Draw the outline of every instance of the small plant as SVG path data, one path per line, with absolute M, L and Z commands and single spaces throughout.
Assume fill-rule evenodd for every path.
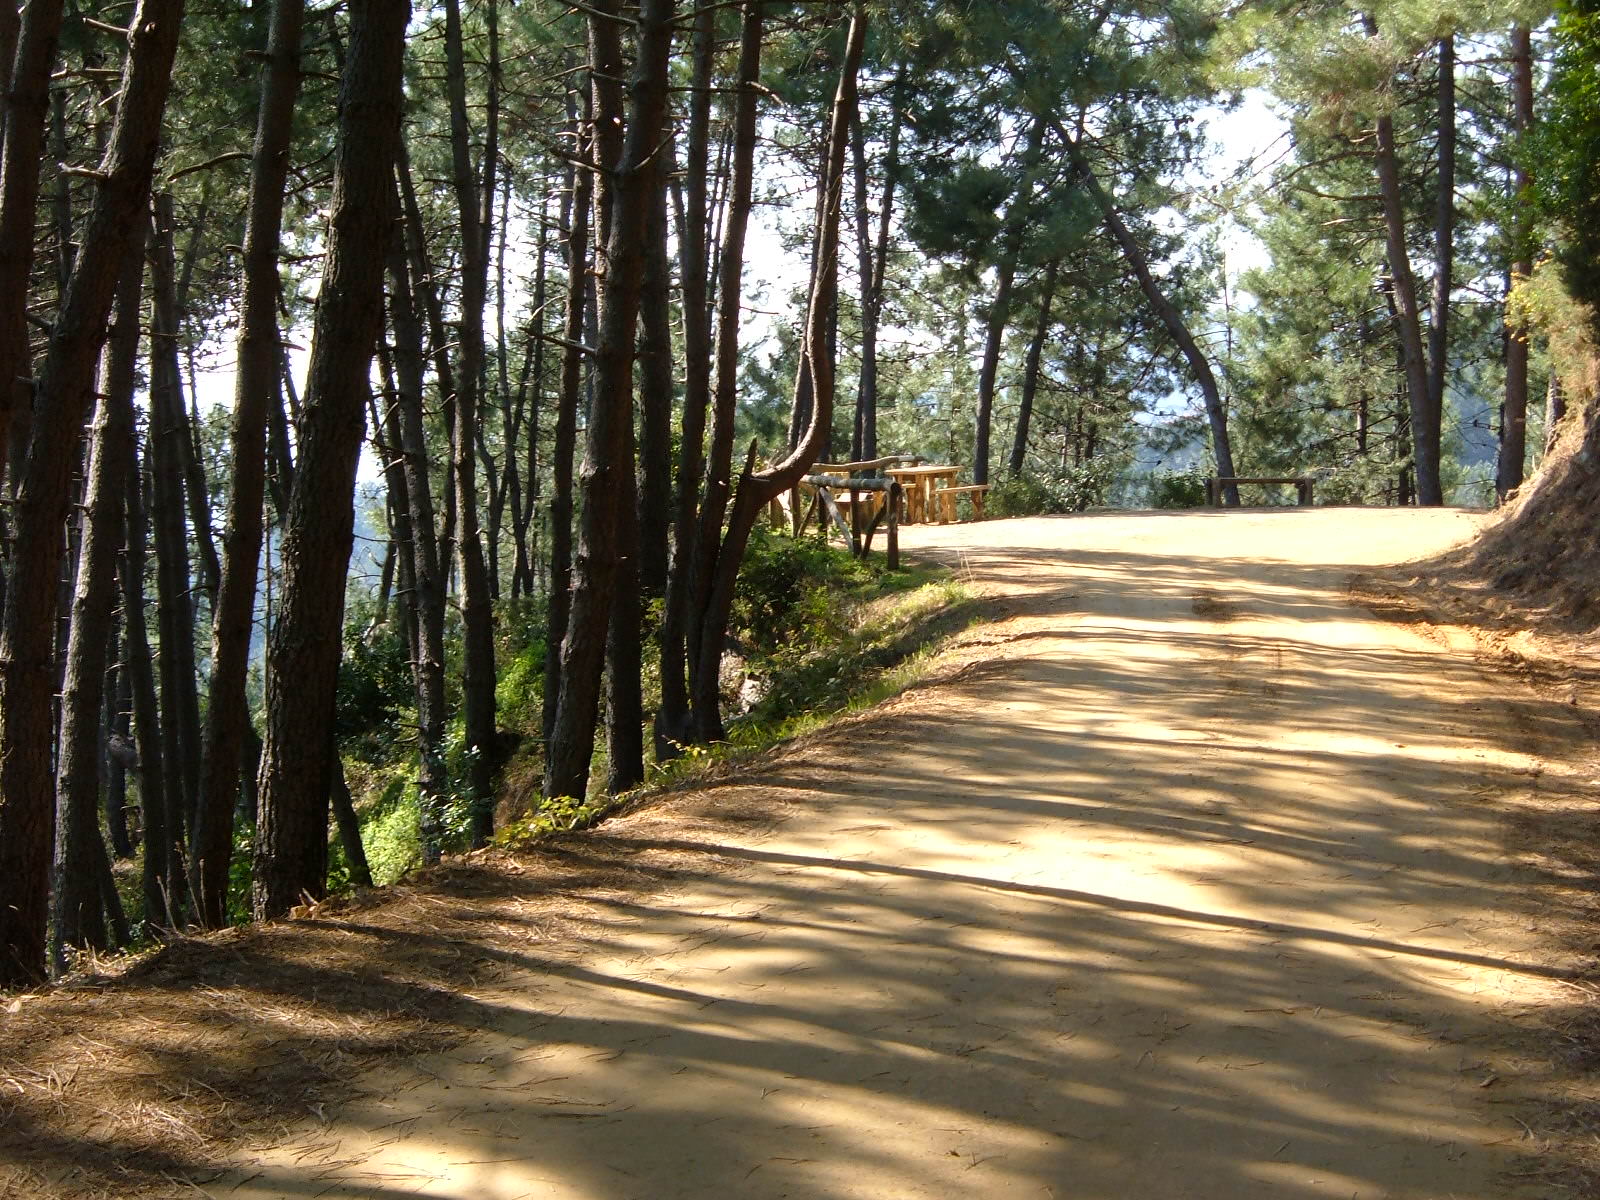
M 620 801 L 613 797 L 601 796 L 589 801 L 583 801 L 573 797 L 554 797 L 541 800 L 534 811 L 498 831 L 494 839 L 495 844 L 507 848 L 525 847 L 553 834 L 571 832 L 589 827 L 615 808 Z

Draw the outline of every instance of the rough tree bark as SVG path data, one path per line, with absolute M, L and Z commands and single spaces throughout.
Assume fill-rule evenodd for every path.
M 121 97 L 71 280 L 66 289 L 39 375 L 37 415 L 15 510 L 17 535 L 0 651 L 0 987 L 31 983 L 43 977 L 54 804 L 52 704 L 55 682 L 53 638 L 64 524 L 68 514 L 77 445 L 95 387 L 96 367 L 129 238 L 141 237 L 184 4 L 182 0 L 139 0 L 130 22 Z
M 1014 479 L 1022 474 L 1026 458 L 1032 413 L 1040 374 L 1043 349 L 1049 331 L 1060 263 L 1055 259 L 1047 267 L 1041 295 L 1038 320 L 1027 352 L 1015 434 L 1008 464 L 1008 476 Z
M 850 134 L 850 116 L 857 103 L 857 79 L 867 33 L 864 0 L 855 1 L 829 127 L 826 163 L 821 182 L 824 200 L 802 349 L 801 376 L 809 376 L 812 399 L 811 423 L 799 447 L 778 465 L 758 472 L 754 470 L 754 443 L 749 450 L 703 612 L 699 645 L 701 654 L 693 676 L 694 734 L 700 741 L 714 741 L 724 736 L 719 705 L 718 674 L 738 571 L 753 528 L 769 501 L 794 487 L 818 459 L 830 435 L 835 397 L 835 365 L 829 333 L 830 317 L 837 298 L 839 244 L 844 172 Z
M 274 0 L 259 100 L 242 253 L 242 276 L 234 410 L 230 425 L 231 478 L 222 564 L 212 632 L 212 669 L 203 741 L 200 795 L 191 842 L 191 887 L 198 921 L 213 929 L 226 922 L 225 905 L 245 732 L 249 719 L 246 688 L 263 534 L 263 502 L 266 484 L 267 428 L 273 408 L 278 405 L 281 350 L 277 306 L 281 283 L 278 264 L 294 108 L 300 85 L 300 49 L 305 0 Z
M 0 70 L 9 70 L 9 89 L 6 96 L 3 151 L 0 155 L 0 467 L 10 461 L 9 442 L 14 415 L 32 408 L 33 395 L 27 314 L 36 238 L 37 207 L 50 101 L 50 82 L 64 9 L 63 0 L 32 0 L 22 16 L 13 57 L 0 58 Z
M 1519 325 L 1508 329 L 1505 354 L 1505 386 L 1496 489 L 1501 500 L 1523 483 L 1527 453 L 1526 436 L 1529 378 L 1529 350 L 1527 329 Z M 1521 140 L 1533 126 L 1534 103 L 1531 37 L 1528 25 L 1518 25 L 1512 32 L 1512 70 L 1513 130 Z M 1532 269 L 1529 222 L 1526 215 L 1531 203 L 1531 179 L 1523 157 L 1517 157 L 1513 180 L 1515 200 L 1511 234 L 1512 250 L 1509 272 L 1512 281 L 1528 277 Z
M 618 155 L 606 152 L 602 142 L 622 116 L 619 103 L 604 86 L 596 86 L 597 163 L 616 162 L 609 176 L 609 218 L 601 261 L 599 329 L 585 459 L 582 469 L 583 503 L 580 538 L 574 566 L 571 611 L 562 650 L 560 691 L 553 734 L 546 752 L 545 796 L 585 796 L 593 747 L 601 677 L 624 546 L 619 544 L 631 526 L 638 537 L 630 483 L 634 473 L 632 376 L 652 188 L 652 159 L 659 149 L 666 110 L 675 0 L 643 0 L 639 10 L 637 61 L 631 78 L 625 138 Z M 607 0 L 591 10 L 590 36 L 594 65 L 621 60 L 617 26 L 620 4 Z M 633 589 L 637 588 L 635 555 Z M 637 620 L 631 634 L 638 640 Z
M 460 232 L 460 312 L 455 370 L 455 413 L 452 449 L 452 476 L 457 516 L 456 545 L 459 570 L 464 649 L 463 712 L 468 769 L 469 833 L 473 847 L 483 846 L 492 833 L 495 732 L 495 672 L 492 601 L 479 520 L 476 455 L 485 350 L 484 324 L 489 266 L 489 244 L 496 165 L 493 154 L 485 153 L 480 176 L 472 164 L 459 0 L 445 0 L 446 89 L 449 103 L 452 175 Z
M 340 659 L 345 578 L 353 539 L 353 494 L 370 386 L 368 374 L 381 324 L 384 253 L 391 233 L 390 183 L 399 151 L 404 43 L 410 0 L 351 0 L 325 269 L 315 323 L 293 490 L 283 540 L 283 591 L 268 658 L 266 735 L 261 769 L 253 905 L 259 920 L 281 916 L 305 895 L 319 897 L 325 890 L 334 693 Z
M 59 739 L 52 941 L 55 947 L 84 946 L 104 948 L 108 945 L 99 875 L 110 870 L 98 822 L 101 775 L 101 723 L 104 705 L 107 655 L 115 615 L 117 554 L 122 542 L 126 471 L 135 437 L 133 400 L 141 311 L 143 259 L 136 241 L 128 251 L 102 365 L 92 433 L 84 503 L 84 520 L 67 653 Z

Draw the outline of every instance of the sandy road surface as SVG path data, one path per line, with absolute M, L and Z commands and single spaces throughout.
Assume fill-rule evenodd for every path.
M 505 978 L 475 995 L 480 1031 L 452 1052 L 397 1066 L 365 1080 L 367 1094 L 205 1187 L 213 1197 L 748 1198 L 1054 1197 L 1088 1200 L 1537 1196 L 1501 1174 L 1519 1166 L 1521 1130 L 1497 1077 L 1509 1024 L 1554 985 L 1502 850 L 1492 797 L 1517 788 L 1533 764 L 1495 714 L 1492 688 L 1468 660 L 1347 604 L 1351 569 L 1424 555 L 1471 535 L 1464 513 L 1320 511 L 1004 521 L 908 533 L 912 548 L 962 558 L 979 584 L 1011 597 L 1012 618 L 978 632 L 970 666 L 946 685 L 913 691 L 882 716 L 783 757 L 757 778 L 716 788 L 726 800 L 770 804 L 784 819 L 763 827 L 675 826 L 646 814 L 621 823 L 638 840 L 711 841 L 728 866 L 641 906 L 620 906 L 602 941 L 573 958 Z

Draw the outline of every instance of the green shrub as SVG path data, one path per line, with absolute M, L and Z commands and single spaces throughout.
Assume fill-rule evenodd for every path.
M 393 622 L 370 630 L 347 627 L 344 657 L 340 666 L 336 695 L 335 730 L 340 742 L 367 761 L 380 761 L 391 753 L 396 727 L 416 702 L 409 646 Z
M 1207 477 L 1198 467 L 1175 471 L 1158 471 L 1151 474 L 1149 482 L 1151 507 L 1158 509 L 1182 509 L 1204 507 L 1208 504 Z
M 846 625 L 839 598 L 863 591 L 873 581 L 872 569 L 843 550 L 832 547 L 821 534 L 808 533 L 796 538 L 763 526 L 754 531 L 738 577 L 729 631 L 745 649 L 746 658 L 761 659 L 797 645 L 810 646 L 842 635 Z
M 378 799 L 362 815 L 362 838 L 374 884 L 381 886 L 395 882 L 421 861 L 417 788 L 408 777 L 409 772 L 397 771 L 391 775 Z
M 526 734 L 536 731 L 541 721 L 546 647 L 541 638 L 528 643 L 509 657 L 502 659 L 496 687 L 497 724 L 500 728 Z
M 985 513 L 998 517 L 1010 517 L 1081 512 L 1104 503 L 1113 471 L 1105 460 L 1091 460 L 1083 464 L 1046 475 L 1023 475 L 1013 477 L 993 486 L 988 495 Z
M 986 512 L 993 517 L 1021 517 L 1055 512 L 1054 499 L 1049 488 L 1043 481 L 1031 476 L 1022 475 L 1010 478 L 994 485 L 989 492 L 986 503 Z
M 928 583 L 889 604 L 847 609 L 841 618 L 842 629 L 828 640 L 790 644 L 761 661 L 758 667 L 764 683 L 761 699 L 744 720 L 758 727 L 780 725 L 817 714 L 832 713 L 850 706 L 852 699 L 870 687 L 875 678 L 970 621 L 978 613 L 975 599 L 962 584 L 948 582 Z

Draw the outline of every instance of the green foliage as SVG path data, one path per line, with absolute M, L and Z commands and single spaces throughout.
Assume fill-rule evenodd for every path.
M 840 601 L 870 585 L 873 576 L 870 568 L 844 551 L 833 548 L 821 534 L 809 533 L 797 538 L 760 526 L 753 532 L 737 582 L 730 631 L 745 650 L 746 657 L 755 660 L 766 658 L 798 644 L 813 645 L 840 635 L 845 625 Z
M 1566 238 L 1560 256 L 1571 292 L 1593 310 L 1600 301 L 1600 3 L 1595 0 L 1567 0 L 1561 5 L 1556 34 L 1557 56 L 1551 83 L 1551 98 L 1535 145 L 1538 162 L 1535 176 L 1540 184 L 1546 210 L 1564 227 Z
M 763 694 L 756 706 L 729 730 L 734 740 L 762 739 L 772 729 L 785 729 L 812 716 L 826 715 L 850 708 L 884 671 L 903 662 L 977 617 L 977 604 L 971 593 L 958 583 L 939 582 L 926 584 L 886 607 L 859 607 L 839 619 L 847 627 L 839 636 L 790 643 L 762 660 Z
M 543 798 L 532 813 L 507 825 L 496 833 L 494 840 L 496 845 L 509 848 L 524 848 L 550 835 L 588 828 L 617 807 L 617 798 L 601 795 L 589 801 L 580 801 L 571 797 Z
M 406 771 L 397 770 L 390 773 L 380 794 L 361 814 L 362 838 L 374 882 L 379 887 L 395 882 L 420 862 L 419 813 L 417 792 Z
M 526 734 L 536 731 L 541 723 L 546 646 L 541 639 L 528 643 L 509 658 L 502 656 L 500 660 L 500 672 L 496 687 L 496 721 L 500 728 Z
M 1149 480 L 1149 506 L 1158 509 L 1180 509 L 1204 507 L 1207 502 L 1206 475 L 1196 467 L 1183 470 L 1153 472 Z
M 993 486 L 986 501 L 985 513 L 997 517 L 1008 517 L 1079 512 L 1104 504 L 1113 475 L 1110 464 L 1103 460 L 1091 460 L 1087 463 L 1050 475 L 1021 474 Z
M 414 682 L 409 649 L 395 624 L 389 623 L 369 630 L 347 625 L 344 658 L 341 663 L 336 694 L 336 734 L 341 744 L 348 747 L 368 761 L 379 761 L 392 755 L 398 727 L 414 702 Z

